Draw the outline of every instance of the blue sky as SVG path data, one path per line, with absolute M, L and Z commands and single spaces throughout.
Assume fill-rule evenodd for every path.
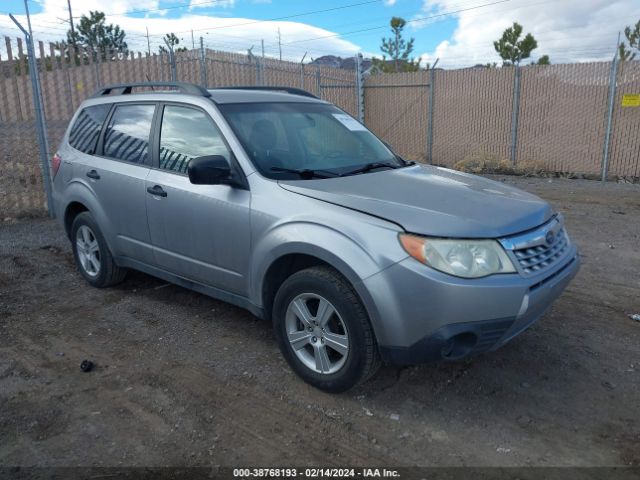
M 75 18 L 92 9 L 105 10 L 109 22 L 118 24 L 125 29 L 130 49 L 147 50 L 146 30 L 149 30 L 151 49 L 156 52 L 165 32 L 176 32 L 186 46 L 191 46 L 191 28 L 196 40 L 202 35 L 208 47 L 232 51 L 244 52 L 252 46 L 259 53 L 261 40 L 265 42 L 267 56 L 278 56 L 278 29 L 281 33 L 283 57 L 297 61 L 308 51 L 308 58 L 329 54 L 348 56 L 360 51 L 366 55 L 379 54 L 380 38 L 390 34 L 388 23 L 391 16 L 400 16 L 411 22 L 405 28 L 406 36 L 415 38 L 415 55 L 428 62 L 440 57 L 440 66 L 458 67 L 499 60 L 491 44 L 512 21 L 517 21 L 536 36 L 540 45 L 533 58 L 548 53 L 556 63 L 609 59 L 615 46 L 617 32 L 640 17 L 640 2 L 636 0 L 326 0 L 320 1 L 282 0 L 111 0 L 71 0 Z M 36 40 L 53 41 L 62 37 L 68 27 L 66 0 L 29 0 Z M 5 13 L 24 14 L 23 0 L 4 0 L 0 5 L 0 31 L 3 35 L 16 36 L 18 32 Z M 419 21 L 426 17 L 433 17 L 427 21 Z

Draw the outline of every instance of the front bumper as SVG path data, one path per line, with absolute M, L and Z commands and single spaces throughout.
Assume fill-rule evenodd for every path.
M 550 270 L 541 275 L 525 278 L 518 274 L 496 275 L 480 279 L 461 279 L 438 272 L 408 258 L 365 280 L 363 285 L 368 294 L 365 299 L 377 338 L 381 355 L 387 363 L 399 365 L 414 364 L 443 359 L 458 359 L 500 347 L 535 323 L 559 296 L 579 270 L 580 261 L 576 248 L 572 245 L 564 257 Z

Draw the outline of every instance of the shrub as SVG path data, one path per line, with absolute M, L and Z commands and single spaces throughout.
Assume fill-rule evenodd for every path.
M 546 168 L 543 162 L 532 160 L 522 161 L 514 165 L 508 160 L 492 154 L 482 153 L 480 154 L 473 154 L 456 163 L 453 168 L 460 171 L 477 174 L 501 174 L 512 175 L 533 176 L 537 177 L 546 176 L 550 173 Z

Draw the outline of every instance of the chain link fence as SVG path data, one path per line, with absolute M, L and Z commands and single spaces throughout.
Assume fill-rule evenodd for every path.
M 492 158 L 516 165 L 526 163 L 538 165 L 551 172 L 585 175 L 589 178 L 622 178 L 632 181 L 640 180 L 640 106 L 623 107 L 624 96 L 640 94 L 640 61 L 619 61 L 576 64 L 498 68 L 476 68 L 379 75 L 367 78 L 364 85 L 366 125 L 407 158 L 450 167 L 463 160 L 471 158 Z
M 210 88 L 229 86 L 284 86 L 302 88 L 337 105 L 356 117 L 358 109 L 356 72 L 352 71 L 219 51 L 203 48 L 182 52 L 169 52 L 154 54 L 130 53 L 124 57 L 115 52 L 100 52 L 93 54 L 83 49 L 71 49 L 68 55 L 62 55 L 54 46 L 36 42 L 37 67 L 42 93 L 47 136 L 51 151 L 45 154 L 50 159 L 66 130 L 68 123 L 81 102 L 101 86 L 118 83 L 174 80 L 204 85 Z M 0 164 L 2 171 L 0 178 L 0 218 L 20 216 L 39 216 L 46 212 L 46 196 L 38 160 L 37 121 L 33 102 L 34 98 L 24 40 L 5 37 L 5 56 L 0 55 Z
M 200 48 L 189 51 L 152 54 L 132 53 L 124 57 L 114 52 L 92 53 L 80 48 L 61 56 L 54 46 L 36 42 L 35 49 L 50 151 L 46 153 L 49 160 L 62 137 L 70 119 L 81 102 L 101 86 L 118 83 L 175 80 L 200 84 L 211 88 L 227 86 L 284 86 L 302 88 L 336 105 L 362 121 L 374 132 L 406 158 L 450 167 L 473 155 L 488 155 L 515 163 L 530 161 L 542 162 L 549 171 L 623 177 L 636 181 L 640 176 L 640 107 L 622 108 L 623 95 L 640 93 L 640 61 L 485 69 L 437 70 L 365 76 L 358 70 L 348 70 L 235 53 Z M 38 128 L 25 43 L 22 39 L 6 38 L 0 60 L 0 218 L 43 214 L 46 210 L 46 196 L 39 163 Z

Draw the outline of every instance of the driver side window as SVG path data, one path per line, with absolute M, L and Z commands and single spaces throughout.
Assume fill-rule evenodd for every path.
M 168 170 L 176 173 L 185 174 L 189 163 L 193 158 L 210 155 L 221 155 L 230 162 L 230 154 L 223 140 L 222 135 L 209 116 L 201 110 L 183 106 L 166 105 L 163 112 L 160 138 L 159 165 L 161 169 Z

